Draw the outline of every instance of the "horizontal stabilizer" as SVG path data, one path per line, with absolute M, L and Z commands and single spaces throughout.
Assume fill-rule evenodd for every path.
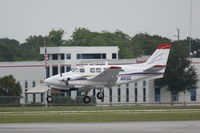
M 164 70 L 166 67 L 165 65 L 154 65 L 154 66 L 144 70 L 145 71 L 152 72 Z

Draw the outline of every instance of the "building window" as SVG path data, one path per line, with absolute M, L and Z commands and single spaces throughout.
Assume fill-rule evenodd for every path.
M 146 84 L 146 81 L 143 81 L 143 85 L 145 88 Z
M 60 72 L 63 73 L 65 72 L 65 67 L 64 66 L 60 66 Z
M 90 72 L 93 73 L 95 73 L 95 68 L 90 68 Z
M 192 89 L 189 90 L 190 94 L 190 100 L 192 101 L 196 101 L 196 96 L 197 92 L 196 94 L 196 88 Z
M 138 100 L 137 98 L 138 96 L 138 91 L 136 87 L 135 89 L 135 102 L 139 101 Z
M 66 59 L 71 59 L 71 54 L 66 54 Z
M 34 87 L 35 87 L 36 84 L 34 80 L 32 83 L 33 88 Z
M 104 98 L 100 100 L 102 101 L 100 102 L 104 102 Z M 104 94 L 104 89 L 102 91 Z
M 117 59 L 117 54 L 116 53 L 112 53 L 112 59 Z
M 146 88 L 143 88 L 143 102 L 146 102 Z
M 77 54 L 77 59 L 82 59 L 81 54 Z
M 33 103 L 36 103 L 36 94 L 33 94 Z
M 58 60 L 58 54 L 52 54 L 52 60 Z
M 58 66 L 53 66 L 52 69 L 52 75 L 57 75 L 58 73 Z
M 47 67 L 46 68 L 46 78 L 50 77 L 50 70 L 49 66 Z
M 106 54 L 102 54 L 102 59 L 106 59 Z
M 126 102 L 129 102 L 129 88 L 126 88 Z
M 135 86 L 136 88 L 138 84 L 136 83 L 138 82 L 135 82 Z
M 96 89 L 93 89 L 93 95 L 95 98 L 96 93 Z
M 25 87 L 27 90 L 28 86 L 28 81 L 25 81 Z
M 63 60 L 64 60 L 65 56 L 64 58 L 65 54 L 60 54 L 60 59 Z
M 178 102 L 178 93 L 174 92 L 172 92 L 172 101 L 176 102 L 177 100 Z
M 67 96 L 71 97 L 71 91 L 68 91 L 67 94 Z
M 126 84 L 127 89 L 129 86 L 129 84 Z
M 106 54 L 98 53 L 100 54 L 77 54 L 77 59 L 106 59 Z
M 121 89 L 119 85 L 118 88 L 118 102 L 121 102 Z
M 112 88 L 110 88 L 109 91 L 110 96 L 109 97 L 109 101 L 112 102 Z
M 71 66 L 66 66 L 66 72 L 69 72 L 71 70 Z
M 155 88 L 155 102 L 160 102 L 161 101 L 160 98 L 160 88 Z
M 41 103 L 45 102 L 44 101 L 44 93 L 41 93 Z

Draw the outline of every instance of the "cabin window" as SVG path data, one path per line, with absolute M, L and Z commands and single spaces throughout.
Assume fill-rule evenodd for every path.
M 85 72 L 85 69 L 84 68 L 80 68 L 80 72 L 83 73 Z
M 95 73 L 95 68 L 90 68 L 90 72 L 93 73 Z
M 101 72 L 101 68 L 96 68 L 96 72 L 99 73 Z
M 72 69 L 72 72 L 74 72 L 78 69 L 76 67 Z

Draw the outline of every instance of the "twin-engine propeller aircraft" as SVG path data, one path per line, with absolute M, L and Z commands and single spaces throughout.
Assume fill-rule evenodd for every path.
M 99 89 L 99 92 L 97 94 L 97 98 L 99 99 L 103 99 L 104 97 L 103 88 L 105 87 L 110 88 L 113 86 L 124 84 L 141 80 L 151 79 L 162 78 L 165 71 L 166 66 L 171 46 L 171 44 L 160 44 L 156 50 L 153 54 L 146 62 L 138 64 L 118 65 L 107 65 L 109 64 L 101 65 L 87 65 L 77 66 L 70 71 L 65 73 L 61 73 L 57 75 L 51 77 L 44 80 L 45 83 L 52 88 L 58 89 L 62 91 L 70 91 L 75 89 L 81 92 L 86 92 L 86 94 L 92 89 Z M 83 98 L 84 103 L 89 103 L 92 99 L 87 95 Z M 51 102 L 52 101 L 52 97 L 48 96 L 46 101 Z

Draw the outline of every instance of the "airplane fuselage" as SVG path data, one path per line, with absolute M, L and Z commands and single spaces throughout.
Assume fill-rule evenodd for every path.
M 52 84 L 50 86 L 51 88 L 55 88 L 60 89 L 67 90 L 71 88 L 81 88 L 88 87 L 99 88 L 110 87 L 122 84 L 126 84 L 131 82 L 135 82 L 140 80 L 144 80 L 150 77 L 153 78 L 158 78 L 163 76 L 163 72 L 153 72 L 155 73 L 149 72 L 145 72 L 141 69 L 139 64 L 135 64 L 131 65 L 113 65 L 115 66 L 120 67 L 124 70 L 121 72 L 119 72 L 119 74 L 112 78 L 116 78 L 116 80 L 115 84 L 109 84 L 109 81 L 103 82 L 93 81 L 89 80 L 95 77 L 102 72 L 111 67 L 110 65 L 94 65 L 78 66 L 73 69 L 69 72 L 60 74 L 53 76 L 50 78 L 49 79 Z

